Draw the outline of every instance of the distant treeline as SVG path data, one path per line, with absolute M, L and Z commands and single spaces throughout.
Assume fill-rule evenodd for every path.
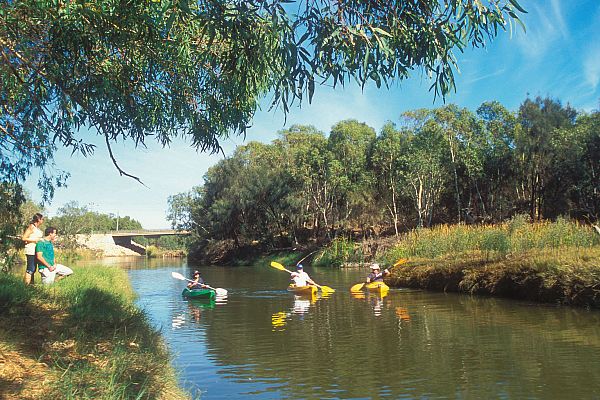
M 475 112 L 453 105 L 432 109 L 421 109 L 403 113 L 399 124 L 387 123 L 378 134 L 372 127 L 354 120 L 342 121 L 334 125 L 328 136 L 311 126 L 295 126 L 279 132 L 279 137 L 270 144 L 252 142 L 237 148 L 233 155 L 217 163 L 204 175 L 204 183 L 185 193 L 177 194 L 169 198 L 169 217 L 174 227 L 195 231 L 200 239 L 233 240 L 236 245 L 258 242 L 278 246 L 341 235 L 362 237 L 383 233 L 394 234 L 417 227 L 427 227 L 441 223 L 495 223 L 524 213 L 533 220 L 554 219 L 559 216 L 595 222 L 600 214 L 600 112 L 580 112 L 554 98 L 525 99 L 516 112 L 511 112 L 498 102 L 484 102 Z
M 105 214 L 94 211 L 88 206 L 81 206 L 75 201 L 67 203 L 57 210 L 57 215 L 46 220 L 45 226 L 53 226 L 57 228 L 62 235 L 88 234 L 95 233 L 105 233 L 117 230 L 139 230 L 143 228 L 140 222 L 128 216 L 120 216 L 112 214 Z

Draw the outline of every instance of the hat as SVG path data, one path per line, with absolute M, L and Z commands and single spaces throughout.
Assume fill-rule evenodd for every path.
M 296 268 L 299 269 L 303 269 L 303 265 L 302 264 L 298 264 Z
M 373 269 L 380 269 L 380 268 L 379 264 L 375 263 L 373 264 L 371 264 L 370 268 Z
M 196 269 L 193 273 L 193 275 L 200 275 L 200 272 L 197 270 Z

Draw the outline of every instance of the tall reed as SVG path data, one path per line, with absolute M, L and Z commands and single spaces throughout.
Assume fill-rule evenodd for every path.
M 589 227 L 563 219 L 559 219 L 555 222 L 528 223 L 524 217 L 518 216 L 503 224 L 479 226 L 449 225 L 438 226 L 428 229 L 419 229 L 410 231 L 403 236 L 396 247 L 389 252 L 388 257 L 392 259 L 396 257 L 416 257 L 431 258 L 475 252 L 482 254 L 487 258 L 505 255 L 511 253 L 518 253 L 536 249 L 543 250 L 557 250 L 565 247 L 578 248 L 588 248 L 600 244 L 600 237 Z

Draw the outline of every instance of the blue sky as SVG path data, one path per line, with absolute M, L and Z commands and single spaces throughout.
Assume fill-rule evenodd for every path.
M 498 100 L 510 110 L 516 110 L 527 96 L 551 96 L 582 111 L 598 110 L 600 106 L 600 0 L 519 0 L 529 13 L 522 17 L 527 27 L 525 34 L 519 26 L 503 33 L 484 49 L 469 49 L 458 55 L 460 72 L 456 76 L 457 90 L 446 98 L 446 102 L 475 110 L 483 101 Z M 54 216 L 61 205 L 74 200 L 99 212 L 127 215 L 140 221 L 144 228 L 168 228 L 170 223 L 166 220 L 167 200 L 170 195 L 187 191 L 203 182 L 202 178 L 208 168 L 223 156 L 197 153 L 185 141 L 177 141 L 164 150 L 154 143 L 147 143 L 148 149 L 134 149 L 132 145 L 116 144 L 113 149 L 121 168 L 145 181 L 146 187 L 129 178 L 119 176 L 101 142 L 93 156 L 87 158 L 62 150 L 56 155 L 56 166 L 71 172 L 68 187 L 58 189 L 51 204 L 46 206 L 47 215 Z M 400 114 L 407 110 L 442 106 L 441 100 L 433 101 L 433 93 L 428 91 L 430 83 L 420 71 L 415 71 L 410 79 L 385 89 L 369 86 L 363 91 L 352 82 L 343 88 L 318 87 L 312 102 L 292 109 L 284 126 L 284 114 L 279 111 L 258 110 L 245 141 L 271 142 L 280 130 L 295 124 L 312 124 L 327 134 L 336 122 L 352 118 L 366 123 L 379 131 L 386 121 L 398 122 Z M 238 145 L 246 143 L 242 137 L 234 137 L 222 143 L 227 156 Z M 37 177 L 35 172 L 25 185 L 36 202 L 42 198 L 35 185 Z

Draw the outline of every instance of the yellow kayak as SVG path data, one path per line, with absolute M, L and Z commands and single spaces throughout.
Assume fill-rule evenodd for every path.
M 287 289 L 289 291 L 293 292 L 298 295 L 315 295 L 319 289 L 315 286 L 310 286 L 312 285 L 304 286 L 298 286 L 298 287 L 293 284 L 290 284 Z
M 366 283 L 364 287 L 370 292 L 378 293 L 380 294 L 385 293 L 389 290 L 389 286 L 388 286 L 383 282 L 369 282 L 371 283 Z

